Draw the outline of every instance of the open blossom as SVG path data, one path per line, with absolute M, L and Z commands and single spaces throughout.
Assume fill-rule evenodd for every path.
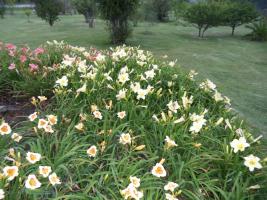
M 3 189 L 0 189 L 0 200 L 4 199 L 5 197 L 5 193 Z
M 131 89 L 134 93 L 138 93 L 138 92 L 141 88 L 140 83 L 136 82 L 135 83 L 131 83 L 130 87 Z
M 49 175 L 52 171 L 51 167 L 49 166 L 39 166 L 39 174 L 43 176 L 45 178 L 49 176 Z
M 158 163 L 154 166 L 153 167 L 151 172 L 154 176 L 159 177 L 165 177 L 167 174 L 165 169 L 161 163 Z
M 48 124 L 44 127 L 44 131 L 47 133 L 54 133 L 54 130 L 53 130 L 51 125 L 49 124 Z
M 17 166 L 7 166 L 3 168 L 3 176 L 4 174 L 5 178 L 6 176 L 8 181 L 11 181 L 20 174 L 18 172 L 19 170 Z
M 169 182 L 164 186 L 164 190 L 174 192 L 174 190 L 178 187 L 180 186 L 176 183 L 174 182 Z
M 153 79 L 155 75 L 154 69 L 150 70 L 145 72 L 146 79 Z
M 126 117 L 126 112 L 124 111 L 120 111 L 122 112 L 118 112 L 117 115 L 118 118 L 122 119 Z
M 30 174 L 27 178 L 25 182 L 25 186 L 27 189 L 34 190 L 41 187 L 41 183 L 40 182 L 34 174 Z
M 238 151 L 242 151 L 241 152 L 245 150 L 245 148 L 251 146 L 245 141 L 247 140 L 243 137 L 238 138 L 240 139 L 234 139 L 230 144 L 233 149 L 234 149 L 234 153 L 237 153 Z
M 20 61 L 21 63 L 25 63 L 27 61 L 27 57 L 25 55 L 21 55 L 20 57 Z
M 94 145 L 90 147 L 87 151 L 88 156 L 91 157 L 95 157 L 97 153 L 97 147 Z
M 38 70 L 38 65 L 31 63 L 29 65 L 31 71 L 35 71 Z
M 245 161 L 244 160 L 244 165 L 249 168 L 250 171 L 254 171 L 255 167 L 257 169 L 261 169 L 262 167 L 262 166 L 259 161 L 260 161 L 260 158 L 257 157 L 251 154 L 252 155 L 250 155 L 246 157 L 244 157 Z
M 121 194 L 125 200 L 132 199 L 137 200 L 141 200 L 139 199 L 143 198 L 143 193 L 142 191 L 138 191 L 136 187 L 131 183 L 130 183 L 127 188 L 124 188 L 126 189 L 120 191 Z
M 200 88 L 204 89 L 206 91 L 211 91 L 209 90 L 215 91 L 216 87 L 216 86 L 213 82 L 208 79 L 206 81 L 201 83 L 200 86 Z
M 34 121 L 37 117 L 37 112 L 33 112 L 35 113 L 30 114 L 28 117 L 30 121 Z
M 126 73 L 119 73 L 118 78 L 118 82 L 124 84 L 131 79 L 129 79 L 129 74 L 125 72 Z
M 117 100 L 121 100 L 126 98 L 126 95 L 127 89 L 121 89 L 123 90 L 119 90 L 119 92 L 116 96 Z
M 13 133 L 11 137 L 15 142 L 20 142 L 20 141 L 22 138 L 22 136 L 17 133 Z
M 173 195 L 168 193 L 167 193 L 165 193 L 166 200 L 180 200 Z
M 187 110 L 193 102 L 193 96 L 190 96 L 188 99 L 187 94 L 187 92 L 185 92 L 182 98 L 182 102 L 184 109 L 186 109 Z
M 204 119 L 204 114 L 200 115 L 196 115 L 194 112 L 190 117 L 190 120 L 194 122 L 193 123 L 190 128 L 189 131 L 193 133 L 197 133 L 200 132 L 200 131 L 205 124 L 206 126 L 206 121 L 208 120 Z
M 129 133 L 124 134 L 126 133 L 122 133 L 120 136 L 119 141 L 120 143 L 126 145 L 127 144 L 131 144 L 131 137 Z
M 27 152 L 26 159 L 32 164 L 33 164 L 41 160 L 41 154 L 37 153 L 29 152 Z
M 224 99 L 222 95 L 220 95 L 222 94 L 217 91 L 216 90 L 214 96 L 213 96 L 215 101 L 217 102 L 225 100 Z
M 60 178 L 59 178 L 55 172 L 51 174 L 51 176 L 50 174 L 48 178 L 50 182 L 50 185 L 51 183 L 54 187 L 54 185 L 61 184 Z
M 169 148 L 177 146 L 177 145 L 174 140 L 172 140 L 168 137 L 170 136 L 166 136 L 165 140 L 167 148 L 169 149 Z
M 68 80 L 67 76 L 63 76 L 62 78 L 57 80 L 56 83 L 58 85 L 61 87 L 67 87 L 68 85 Z
M 53 126 L 53 125 L 57 124 L 57 116 L 53 115 L 47 115 L 47 117 L 49 124 Z
M 130 176 L 130 181 L 133 185 L 135 188 L 139 188 L 140 186 L 140 178 L 138 178 L 135 176 Z
M 145 100 L 147 93 L 148 95 L 148 90 L 147 89 L 143 89 L 141 88 L 137 90 L 137 98 L 138 100 L 142 99 Z
M 103 120 L 102 119 L 103 117 L 100 111 L 97 110 L 93 112 L 94 117 L 97 119 Z
M 43 119 L 39 119 L 38 124 L 38 126 L 37 126 L 39 129 L 44 128 L 48 125 L 49 122 L 48 121 Z
M 11 128 L 8 123 L 3 122 L 0 126 L 0 134 L 2 135 L 6 135 L 11 133 L 12 132 Z
M 171 100 L 167 105 L 169 110 L 175 113 L 177 113 L 177 111 L 180 107 L 177 101 L 173 101 Z

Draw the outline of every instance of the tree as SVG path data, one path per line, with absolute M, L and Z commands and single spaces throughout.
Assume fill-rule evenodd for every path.
M 161 22 L 169 21 L 168 20 L 168 12 L 170 11 L 171 7 L 171 1 L 169 0 L 153 0 L 152 4 L 153 2 L 152 9 L 153 7 L 157 15 L 157 19 Z
M 32 13 L 32 10 L 28 9 L 27 8 L 24 12 L 24 13 L 27 17 L 29 23 L 30 21 L 30 17 Z
M 5 14 L 5 9 L 6 11 L 4 1 L 2 0 L 0 0 L 0 18 L 3 19 Z
M 224 20 L 224 24 L 231 27 L 232 29 L 232 34 L 233 36 L 236 28 L 236 27 L 252 22 L 258 18 L 260 16 L 259 15 L 254 5 L 248 2 L 240 2 L 236 1 L 238 2 L 229 2 L 224 12 L 225 19 Z
M 204 37 L 204 34 L 209 28 L 218 26 L 222 24 L 223 18 L 224 5 L 222 2 L 212 1 L 202 1 L 191 5 L 187 10 L 184 15 L 184 19 L 197 27 L 199 31 L 198 36 L 200 37 Z
M 58 17 L 60 13 L 62 10 L 62 3 L 58 0 L 35 0 L 35 9 L 38 16 L 42 19 L 48 22 L 50 26 L 54 26 L 53 25 L 58 19 Z
M 73 4 L 78 12 L 84 16 L 85 18 L 86 23 L 88 23 L 90 28 L 94 27 L 94 23 L 97 10 L 97 7 L 96 0 L 73 0 Z
M 113 44 L 117 44 L 124 43 L 127 37 L 130 35 L 131 31 L 128 20 L 135 12 L 139 4 L 139 0 L 100 0 L 99 7 L 100 5 L 100 10 L 103 17 L 107 21 L 110 32 L 111 40 Z

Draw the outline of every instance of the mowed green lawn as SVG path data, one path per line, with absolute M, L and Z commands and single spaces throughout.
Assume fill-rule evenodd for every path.
M 169 55 L 170 59 L 177 59 L 182 68 L 186 70 L 194 69 L 199 73 L 199 78 L 208 78 L 215 82 L 218 86 L 220 91 L 232 99 L 233 106 L 251 125 L 259 130 L 256 135 L 263 133 L 267 138 L 267 43 L 261 43 L 245 40 L 242 36 L 249 32 L 243 27 L 237 29 L 235 38 L 230 36 L 230 29 L 226 27 L 214 28 L 207 31 L 206 38 L 200 39 L 196 37 L 197 29 L 190 27 L 179 26 L 170 23 L 166 24 L 156 24 L 142 23 L 135 28 L 132 36 L 127 42 L 128 45 L 141 46 L 141 48 L 149 50 L 160 56 L 163 55 Z M 73 45 L 83 46 L 87 47 L 92 46 L 103 49 L 110 46 L 107 30 L 104 21 L 97 20 L 95 29 L 89 29 L 85 23 L 83 17 L 78 15 L 72 16 L 61 16 L 59 21 L 53 27 L 49 27 L 45 22 L 36 17 L 31 16 L 31 22 L 27 23 L 27 19 L 23 14 L 18 14 L 13 16 L 7 16 L 4 20 L 0 20 L 0 40 L 4 42 L 11 42 L 19 45 L 28 44 L 32 47 L 36 47 L 47 40 L 63 40 Z

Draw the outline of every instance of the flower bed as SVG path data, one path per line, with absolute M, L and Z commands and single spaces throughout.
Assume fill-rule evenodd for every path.
M 216 85 L 207 79 L 199 85 L 194 81 L 195 71 L 186 74 L 179 70 L 175 63 L 156 59 L 151 53 L 135 48 L 123 46 L 104 51 L 75 47 L 54 41 L 32 51 L 27 48 L 18 49 L 15 45 L 0 44 L 1 84 L 11 91 L 21 92 L 30 98 L 36 110 L 20 123 L 5 122 L 4 117 L 0 122 L 0 156 L 2 160 L 0 167 L 2 173 L 0 177 L 0 198 L 13 199 L 164 199 L 172 200 L 181 199 L 253 199 L 264 197 L 266 193 L 266 161 L 259 138 L 254 138 L 244 123 L 231 112 L 230 100 L 218 92 Z

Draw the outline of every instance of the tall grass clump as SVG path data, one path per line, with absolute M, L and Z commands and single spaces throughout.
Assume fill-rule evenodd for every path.
M 21 64 L 17 57 L 21 51 L 13 50 L 14 56 L 9 56 L 10 48 L 3 44 L 0 53 L 2 73 L 6 73 L 2 78 L 8 86 L 7 79 L 12 80 L 11 90 L 19 90 L 29 95 L 36 110 L 27 119 L 16 124 L 0 119 L 0 156 L 2 160 L 0 167 L 0 197 L 10 200 L 19 199 L 144 199 L 151 200 L 170 199 L 190 199 L 194 200 L 211 199 L 220 200 L 263 199 L 266 195 L 266 155 L 261 144 L 260 137 L 253 137 L 251 131 L 241 119 L 231 111 L 230 99 L 221 94 L 213 82 L 206 80 L 199 84 L 194 81 L 195 72 L 185 73 L 175 66 L 176 62 L 169 62 L 156 59 L 151 53 L 134 47 L 121 46 L 104 51 L 74 47 L 63 43 L 53 42 L 42 46 L 42 54 L 37 58 L 33 56 L 38 68 L 33 71 L 29 65 L 31 54 L 26 56 L 28 64 Z M 35 85 L 34 93 L 30 85 Z

